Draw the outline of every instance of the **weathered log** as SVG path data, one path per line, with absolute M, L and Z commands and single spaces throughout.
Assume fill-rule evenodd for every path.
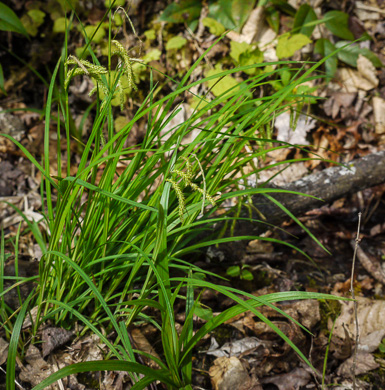
M 284 193 L 274 193 L 268 194 L 278 201 L 294 215 L 299 217 L 307 212 L 328 204 L 340 198 L 374 186 L 385 182 L 385 151 L 381 151 L 354 160 L 343 166 L 335 166 L 316 173 L 312 174 L 301 179 L 280 187 L 272 186 L 268 188 L 287 190 L 311 195 L 322 200 L 318 200 L 307 196 L 303 196 Z M 274 203 L 267 199 L 264 195 L 259 194 L 252 197 L 253 204 L 266 219 L 267 224 L 280 225 L 286 220 L 290 219 L 286 213 Z M 255 223 L 239 220 L 234 230 L 234 236 L 258 236 L 270 227 L 262 223 Z M 244 249 L 245 244 L 237 243 L 234 248 L 233 242 L 231 251 L 238 256 Z M 255 212 L 253 218 L 261 220 L 261 216 Z M 247 217 L 246 212 L 243 216 Z
M 385 151 L 381 151 L 354 160 L 344 166 L 337 166 L 331 167 L 280 187 L 270 187 L 286 190 L 298 192 L 313 196 L 322 200 L 318 200 L 310 197 L 281 193 L 275 193 L 269 194 L 282 204 L 296 216 L 299 216 L 313 209 L 321 207 L 338 199 L 345 196 L 385 182 Z M 265 196 L 261 195 L 256 195 L 252 197 L 253 205 L 267 218 L 267 222 L 275 224 L 282 223 L 287 217 L 286 213 L 273 203 L 267 200 Z M 259 218 L 256 214 L 254 218 Z

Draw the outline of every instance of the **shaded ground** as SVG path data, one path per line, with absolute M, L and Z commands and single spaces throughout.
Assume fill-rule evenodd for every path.
M 361 350 L 357 357 L 356 373 L 358 388 L 385 389 L 385 348 L 383 323 L 385 319 L 384 289 L 385 279 L 382 263 L 385 257 L 385 185 L 380 185 L 344 198 L 299 218 L 331 254 L 326 254 L 296 223 L 288 221 L 282 226 L 285 230 L 273 229 L 265 234 L 296 246 L 311 256 L 312 262 L 291 248 L 255 241 L 249 242 L 246 255 L 239 257 L 236 264 L 215 247 L 194 260 L 198 266 L 230 279 L 228 284 L 257 295 L 283 291 L 318 291 L 349 296 L 354 240 L 357 232 L 358 212 L 362 211 L 361 240 L 355 272 L 355 291 L 360 303 L 358 315 L 360 323 Z M 324 359 L 333 322 L 337 318 L 328 354 L 325 382 L 334 389 L 352 388 L 351 369 L 354 346 L 352 306 L 330 302 L 305 302 L 283 303 L 280 307 L 313 333 L 314 338 L 295 324 L 267 308 L 261 311 L 268 318 L 297 345 L 318 371 L 314 374 L 282 340 L 263 323 L 249 313 L 237 317 L 218 329 L 198 346 L 193 359 L 195 388 L 283 390 L 321 388 Z M 317 93 L 327 99 L 309 107 L 314 120 L 298 122 L 294 134 L 287 124 L 291 118 L 277 118 L 274 134 L 278 139 L 293 143 L 311 143 L 315 153 L 323 158 L 345 163 L 357 157 L 383 149 L 385 130 L 380 113 L 384 112 L 385 74 L 382 68 L 374 69 L 369 77 L 339 63 L 339 72 L 331 83 L 321 85 Z M 19 207 L 31 218 L 38 219 L 41 206 L 39 190 L 39 175 L 17 147 L 2 138 L 0 142 L 0 198 L 0 217 L 5 232 L 7 259 L 5 275 L 14 275 L 12 240 L 22 219 L 9 204 Z M 75 331 L 67 331 L 48 325 L 39 333 L 45 349 L 38 344 L 27 350 L 23 362 L 18 362 L 18 379 L 26 389 L 39 383 L 48 371 L 53 371 L 65 364 L 86 359 L 102 359 L 103 350 L 94 336 L 75 338 Z M 28 108 L 42 109 L 48 88 L 3 49 L 1 59 L 7 81 L 6 88 L 8 95 L 1 98 L 0 105 L 3 109 Z M 47 78 L 62 48 L 53 44 L 58 37 L 52 34 L 53 20 L 38 27 L 40 32 L 32 41 L 29 52 L 25 54 L 23 39 L 1 32 L 1 37 L 9 50 L 18 55 Z M 42 155 L 44 125 L 40 112 L 18 111 L 11 114 L 0 114 L 1 131 L 12 135 L 37 157 Z M 340 3 L 339 9 L 355 15 L 350 21 L 352 25 L 364 28 L 372 38 L 368 46 L 383 62 L 384 22 L 385 5 L 381 0 L 356 4 L 348 1 Z M 144 51 L 148 55 L 156 48 L 162 52 L 162 56 L 148 63 L 178 78 L 198 55 L 216 39 L 205 29 L 199 39 L 191 39 L 183 56 L 165 51 L 165 43 L 158 40 L 145 40 Z M 66 383 L 66 387 L 76 389 L 113 388 L 129 388 L 124 375 L 113 372 L 98 375 L 80 375 Z M 37 274 L 38 247 L 28 232 L 20 237 L 20 276 Z M 166 5 L 162 2 L 153 2 L 150 7 L 139 1 L 133 10 L 135 26 L 140 36 L 154 27 L 153 19 Z M 139 349 L 155 354 L 160 342 L 159 333 L 149 324 L 130 331 L 134 345 Z M 314 160 L 294 165 L 275 179 L 278 186 L 306 174 L 328 167 L 331 163 Z M 72 95 L 73 118 L 78 125 L 90 101 L 87 95 L 90 85 L 84 79 L 73 86 Z M 207 291 L 201 301 L 216 313 L 223 311 L 233 303 Z M 271 153 L 264 164 L 272 164 L 290 157 L 309 157 L 304 151 L 289 149 L 279 154 Z M 229 51 L 230 39 L 226 38 L 207 60 L 213 64 Z M 143 93 L 139 91 L 135 98 L 128 97 L 126 110 L 116 116 L 129 117 Z M 95 4 L 91 12 L 84 12 L 89 21 L 99 20 L 104 11 L 101 4 Z M 166 28 L 170 38 L 177 34 L 189 37 L 183 24 L 175 24 Z M 310 3 L 323 13 L 333 9 L 335 5 L 320 1 Z M 5 296 L 6 303 L 15 309 L 19 305 L 15 290 Z M 0 365 L 5 369 L 7 345 L 0 338 Z M 142 139 L 145 125 L 134 130 L 130 142 L 134 144 Z M 13 1 L 14 9 L 22 16 L 31 4 Z M 68 49 L 73 50 L 84 43 L 79 33 Z M 281 13 L 281 34 L 287 30 L 288 15 Z M 175 316 L 180 327 L 184 321 L 184 308 L 180 307 Z M 292 57 L 297 60 L 309 57 L 309 53 L 302 49 Z M 229 268 L 239 265 L 239 273 L 229 278 Z M 78 150 L 74 141 L 71 159 L 79 159 Z M 131 33 L 124 33 L 125 42 L 135 41 Z M 344 78 L 342 69 L 357 72 Z M 89 130 L 87 121 L 82 131 L 85 138 Z M 52 145 L 56 145 L 55 136 L 56 129 L 52 129 Z M 362 78 L 355 82 L 355 77 L 362 77 L 370 86 L 363 86 Z M 196 318 L 196 326 L 202 325 L 202 319 Z M 144 78 L 140 85 L 143 90 L 147 84 Z M 1 386 L 5 375 L 0 374 Z M 204 69 L 195 77 L 202 77 Z M 148 308 L 148 314 L 157 315 Z M 24 329 L 28 335 L 28 323 Z

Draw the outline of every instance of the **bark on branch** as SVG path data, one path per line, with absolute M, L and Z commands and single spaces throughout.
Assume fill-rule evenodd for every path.
M 282 187 L 271 187 L 308 194 L 323 200 L 321 201 L 308 197 L 282 193 L 275 193 L 269 194 L 278 201 L 294 215 L 298 217 L 309 211 L 327 204 L 347 195 L 381 184 L 385 182 L 385 151 L 381 151 L 364 157 L 354 160 L 347 164 L 348 168 L 344 166 L 338 166 L 332 167 L 308 176 Z M 252 197 L 253 205 L 266 217 L 266 221 L 270 224 L 279 225 L 289 218 L 283 210 L 269 200 L 263 195 L 256 195 Z M 259 235 L 268 229 L 267 225 L 261 223 L 255 224 L 245 221 L 238 221 L 234 232 L 234 236 L 248 235 Z M 261 219 L 261 217 L 255 213 L 252 218 Z
M 344 166 L 335 166 L 305 177 L 280 188 L 286 190 L 299 192 L 314 196 L 323 200 L 321 201 L 309 197 L 280 193 L 271 195 L 288 209 L 297 217 L 306 212 L 332 202 L 342 197 L 374 186 L 385 182 L 385 151 L 381 151 L 364 157 L 354 160 L 347 164 L 349 169 Z M 276 205 L 267 201 L 263 195 L 257 195 L 253 197 L 253 204 L 266 216 L 269 223 L 277 224 L 283 222 L 288 216 Z

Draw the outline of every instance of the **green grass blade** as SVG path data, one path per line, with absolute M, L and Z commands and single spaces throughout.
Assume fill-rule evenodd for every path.
M 6 383 L 6 390 L 15 390 L 15 385 L 16 363 L 17 351 L 18 343 L 22 326 L 30 301 L 34 295 L 34 292 L 32 291 L 22 305 L 19 312 L 14 326 L 9 344 L 8 352 L 7 365 L 6 372 L 7 370 Z
M 178 388 L 178 383 L 173 382 L 167 374 L 168 373 L 161 370 L 155 370 L 137 363 L 121 361 L 105 360 L 103 361 L 97 361 L 83 362 L 70 365 L 63 368 L 49 376 L 49 377 L 33 388 L 32 390 L 42 390 L 51 385 L 57 381 L 70 375 L 87 372 L 106 371 L 122 371 L 145 375 L 152 382 L 158 380 L 172 388 Z M 136 387 L 138 389 L 144 387 Z

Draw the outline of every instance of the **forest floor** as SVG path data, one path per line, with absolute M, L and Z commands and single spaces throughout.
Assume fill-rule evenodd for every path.
M 278 228 L 266 231 L 264 236 L 282 240 L 306 252 L 312 261 L 287 246 L 254 240 L 250 242 L 236 262 L 216 248 L 212 248 L 197 261 L 200 267 L 228 278 L 227 284 L 258 296 L 270 293 L 294 290 L 329 293 L 350 298 L 352 263 L 360 213 L 359 247 L 354 276 L 354 289 L 357 300 L 360 341 L 356 356 L 355 371 L 357 389 L 385 389 L 385 182 L 384 183 L 344 197 L 322 207 L 297 216 L 330 253 L 325 252 L 298 224 L 288 219 Z M 351 389 L 353 359 L 355 346 L 353 302 L 299 301 L 277 305 L 310 330 L 310 334 L 267 307 L 260 310 L 304 352 L 317 371 L 312 371 L 279 336 L 248 311 L 218 328 L 197 347 L 193 356 L 194 389 L 248 389 L 283 390 L 320 388 L 324 380 L 325 388 Z M 279 186 L 334 165 L 330 162 L 343 163 L 383 150 L 385 140 L 385 69 L 366 64 L 350 67 L 339 60 L 334 78 L 308 87 L 321 98 L 305 107 L 294 132 L 290 127 L 290 114 L 283 114 L 276 118 L 272 131 L 273 139 L 312 147 L 312 152 L 323 159 L 296 162 L 274 178 L 274 184 Z M 0 110 L 0 126 L 0 132 L 9 134 L 19 141 L 39 160 L 43 155 L 44 119 L 41 115 L 47 94 L 47 85 L 30 70 L 34 68 L 48 80 L 60 54 L 62 34 L 53 32 L 54 17 L 45 9 L 45 22 L 35 26 L 37 32 L 25 50 L 25 39 L 1 31 L 0 61 L 4 70 L 6 95 L 0 95 Z M 156 22 L 166 5 L 166 1 L 135 1 L 129 13 L 138 34 L 144 41 L 142 56 L 147 56 L 147 63 L 177 80 L 218 37 L 202 25 L 202 17 L 194 33 L 186 23 Z M 4 138 L 0 138 L 0 219 L 5 235 L 5 276 L 13 273 L 14 238 L 23 219 L 10 205 L 18 206 L 29 218 L 38 220 L 41 208 L 40 175 L 17 147 Z M 96 337 L 88 335 L 79 340 L 74 329 L 65 330 L 48 323 L 40 337 L 48 346 L 45 350 L 38 344 L 18 362 L 16 378 L 21 388 L 31 388 L 64 363 L 103 358 Z M 385 63 L 385 1 L 341 1 L 337 6 L 327 0 L 309 1 L 319 17 L 332 9 L 350 14 L 349 26 L 356 39 L 364 30 L 371 39 L 362 43 L 360 47 L 369 50 Z M 79 375 L 66 383 L 68 389 L 117 389 L 130 388 L 123 373 L 104 373 L 91 375 Z M 19 246 L 19 272 L 21 276 L 32 276 L 38 273 L 39 248 L 22 222 Z M 221 62 L 223 66 L 237 65 L 230 44 L 260 33 L 255 30 L 228 36 L 215 46 L 206 60 L 208 69 L 215 69 L 217 63 L 227 56 L 229 60 Z M 84 113 L 90 104 L 88 80 L 71 85 L 73 118 L 77 126 L 82 126 L 84 138 L 90 130 L 88 118 L 81 124 Z M 132 331 L 132 338 L 138 349 L 155 354 L 160 334 L 153 326 L 144 324 Z M 139 93 L 128 98 L 124 112 L 116 108 L 117 122 L 130 118 L 149 83 L 144 74 L 139 73 Z M 305 159 L 312 156 L 302 149 L 288 148 L 268 155 L 263 164 L 270 165 L 290 158 Z M 231 301 L 222 299 L 214 292 L 205 291 L 201 302 L 212 309 L 214 315 L 231 306 Z M 96 2 L 92 9 L 82 10 L 89 23 L 97 23 L 105 13 L 102 2 Z M 307 44 L 285 59 L 302 60 L 320 59 Z M 26 15 L 39 2 L 12 0 L 11 4 L 18 16 Z M 0 368 L 6 369 L 7 345 L 4 330 L 0 326 Z M 280 22 L 278 36 L 288 31 L 292 18 L 277 7 Z M 192 100 L 183 102 L 183 109 L 174 119 L 173 126 L 186 120 L 193 104 Z M 56 129 L 52 127 L 52 176 L 57 175 L 56 154 Z M 261 39 L 274 40 L 274 31 L 263 18 L 255 22 L 266 29 Z M 144 138 L 144 124 L 133 130 L 130 141 L 134 146 Z M 2 297 L 10 307 L 18 308 L 18 295 L 13 291 Z M 184 38 L 179 49 L 167 49 L 167 43 L 175 36 Z M 84 44 L 80 32 L 69 43 L 70 52 Z M 123 36 L 127 44 L 136 40 L 127 24 Z M 78 149 L 74 140 L 70 159 L 79 161 Z M 277 42 L 266 46 L 273 62 Z M 184 311 L 175 313 L 177 323 L 184 324 Z M 299 1 L 288 2 L 297 10 L 303 2 Z M 4 388 L 5 376 L 0 371 L 0 388 Z M 320 34 L 333 40 L 331 32 L 323 30 Z M 206 69 L 198 69 L 195 78 L 202 77 Z M 235 266 L 240 266 L 234 275 L 228 276 Z M 236 81 L 248 76 L 234 75 Z M 267 174 L 271 176 L 277 172 L 271 169 Z M 16 54 L 23 62 L 17 60 L 10 52 Z M 258 41 L 254 36 L 249 43 Z

